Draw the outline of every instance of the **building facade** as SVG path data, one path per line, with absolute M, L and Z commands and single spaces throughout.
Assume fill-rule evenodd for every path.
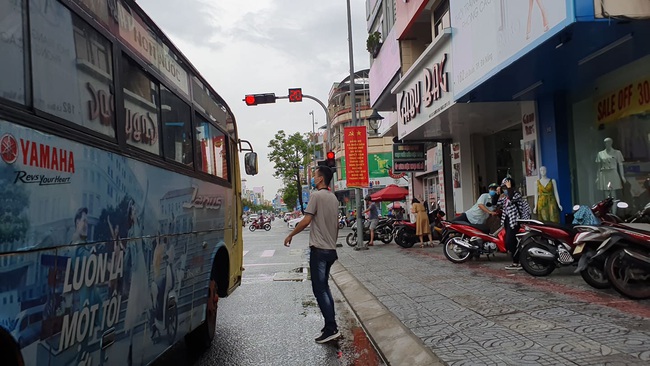
M 412 0 L 407 2 L 393 1 L 396 11 L 393 33 L 401 53 L 401 77 L 392 88 L 398 119 L 392 131 L 400 141 L 423 141 L 442 152 L 442 157 L 427 163 L 427 168 L 440 167 L 437 181 L 431 172 L 417 174 L 411 187 L 415 195 L 446 197 L 453 205 L 447 212 L 459 213 L 469 208 L 488 184 L 512 176 L 533 207 L 562 206 L 560 212 L 544 219 L 563 220 L 575 204 L 591 205 L 609 195 L 625 200 L 634 210 L 650 202 L 650 125 L 647 121 L 650 103 L 650 45 L 643 41 L 650 31 L 650 6 L 647 1 L 628 1 L 574 0 L 528 2 L 524 1 Z M 552 187 L 558 190 L 558 198 L 543 199 Z M 541 177 L 554 179 L 555 183 L 541 184 Z M 372 64 L 370 83 L 374 82 Z

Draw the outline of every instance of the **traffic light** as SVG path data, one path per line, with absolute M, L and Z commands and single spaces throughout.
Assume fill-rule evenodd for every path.
M 264 94 L 254 94 L 246 95 L 243 101 L 245 101 L 246 105 L 249 106 L 254 106 L 260 104 L 275 103 L 276 99 L 276 97 L 274 93 L 266 93 Z
M 326 165 L 330 167 L 330 168 L 334 168 L 336 167 L 335 154 L 333 151 L 328 151 L 326 154 Z

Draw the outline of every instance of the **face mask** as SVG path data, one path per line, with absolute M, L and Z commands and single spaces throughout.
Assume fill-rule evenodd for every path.
M 315 178 L 311 178 L 311 186 L 312 188 L 316 188 Z
M 506 189 L 502 192 L 507 196 L 508 194 L 508 190 Z
M 494 196 L 496 195 L 496 191 L 492 190 L 489 191 L 490 196 Z

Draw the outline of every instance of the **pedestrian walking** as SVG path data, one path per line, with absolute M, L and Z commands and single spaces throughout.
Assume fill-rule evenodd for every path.
M 310 266 L 312 289 L 324 319 L 325 324 L 320 335 L 314 340 L 318 343 L 324 343 L 341 337 L 336 321 L 335 314 L 334 301 L 329 286 L 328 281 L 331 267 L 338 258 L 336 250 L 336 243 L 338 235 L 338 201 L 335 195 L 328 189 L 333 174 L 330 168 L 325 166 L 319 166 L 315 173 L 314 179 L 317 189 L 311 196 L 305 212 L 304 218 L 298 223 L 294 229 L 284 240 L 284 246 L 289 247 L 294 236 L 311 224 L 309 240 L 310 256 Z
M 416 234 L 420 240 L 420 248 L 422 248 L 426 245 L 427 246 L 433 246 L 433 242 L 427 210 L 423 205 L 418 199 L 414 198 L 412 201 L 411 210 L 412 213 L 416 214 Z M 429 240 L 428 242 L 424 243 L 424 236 L 427 235 Z
M 505 238 L 506 244 L 506 249 L 510 252 L 512 259 L 512 264 L 505 267 L 506 270 L 518 270 L 522 269 L 519 259 L 518 253 L 516 253 L 517 243 L 516 235 L 520 227 L 517 220 L 524 219 L 530 219 L 531 215 L 530 207 L 527 201 L 523 198 L 521 194 L 516 188 L 514 180 L 510 177 L 506 177 L 502 182 L 502 186 L 503 196 L 499 199 L 499 203 L 503 208 L 501 223 L 504 227 L 506 234 Z

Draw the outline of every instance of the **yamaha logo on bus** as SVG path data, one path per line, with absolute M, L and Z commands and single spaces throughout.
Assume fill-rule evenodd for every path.
M 22 170 L 17 170 L 14 184 L 19 183 L 36 183 L 41 186 L 48 185 L 68 184 L 71 183 L 71 177 L 58 174 L 49 175 L 47 174 L 35 174 L 25 168 L 30 167 L 57 171 L 57 172 L 74 174 L 75 170 L 74 153 L 65 149 L 24 139 L 17 140 L 12 134 L 5 134 L 0 139 L 0 155 L 3 161 L 8 164 L 22 163 Z

